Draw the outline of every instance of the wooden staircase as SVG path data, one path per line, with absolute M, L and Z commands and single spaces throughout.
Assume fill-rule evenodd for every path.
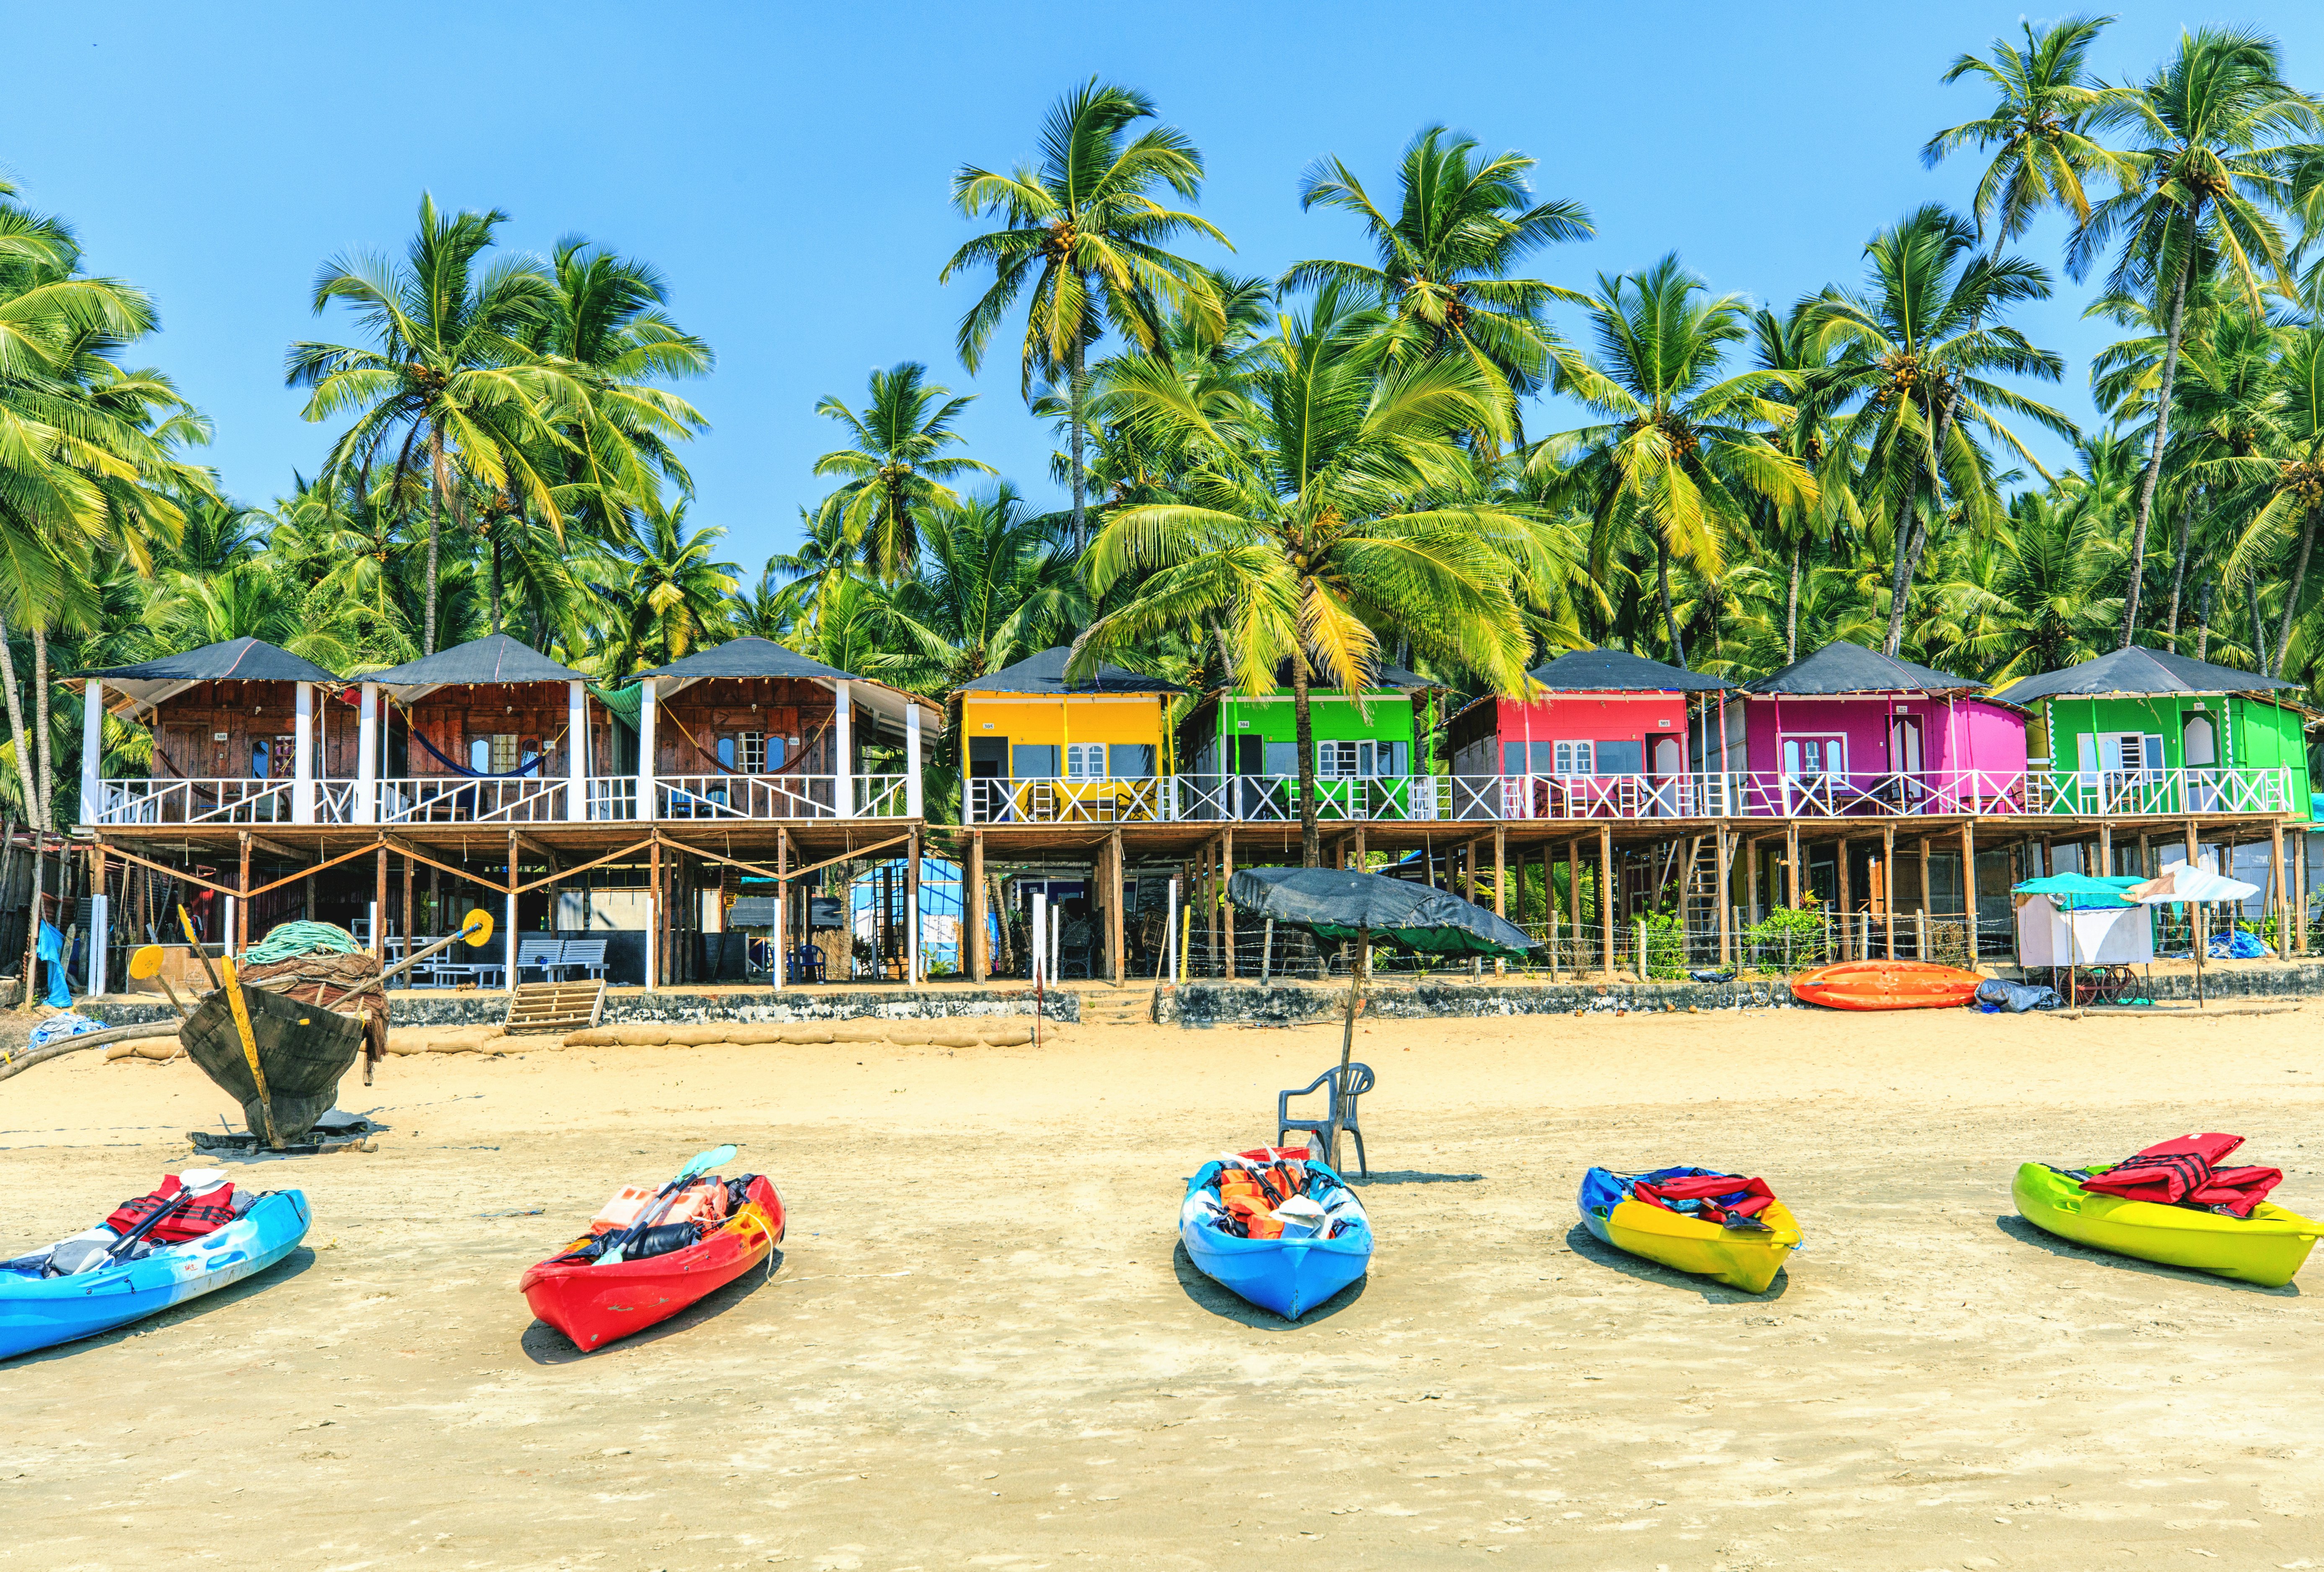
M 599 1025 L 606 985 L 602 978 L 573 981 L 521 984 L 513 991 L 503 1029 L 509 1033 L 557 1031 L 564 1032 Z
M 1689 961 L 1695 966 L 1711 966 L 1719 961 L 1720 902 L 1719 898 L 1718 836 L 1707 834 L 1693 837 L 1689 844 L 1680 905 Z
M 1152 1022 L 1154 994 L 1151 986 L 1134 985 L 1121 989 L 1103 988 L 1076 990 L 1080 1009 L 1080 1025 L 1100 1027 L 1145 1025 Z

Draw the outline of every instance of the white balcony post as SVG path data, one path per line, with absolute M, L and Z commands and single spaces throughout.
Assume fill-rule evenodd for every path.
M 84 715 L 81 755 L 81 798 L 78 823 L 92 826 L 98 821 L 102 800 L 101 769 L 102 728 L 105 711 L 102 683 L 92 677 L 84 683 Z
M 567 732 L 568 756 L 568 778 L 565 818 L 577 823 L 588 818 L 587 785 L 589 738 L 585 683 L 576 680 L 568 684 L 568 716 Z
M 377 813 L 380 772 L 379 684 L 366 682 L 360 687 L 357 782 L 353 818 L 357 823 L 377 823 Z
M 855 818 L 853 796 L 853 765 L 851 684 L 842 680 L 834 685 L 835 743 L 835 816 L 844 819 Z
M 658 704 L 655 678 L 641 678 L 641 698 L 638 726 L 637 818 L 642 821 L 657 818 L 655 794 L 656 747 L 655 736 Z
M 906 806 L 908 818 L 919 818 L 923 813 L 921 733 L 920 714 L 917 702 L 908 702 L 906 718 Z
M 292 793 L 292 823 L 309 824 L 314 823 L 316 793 L 313 747 L 314 684 L 305 681 L 294 684 L 294 763 Z
M 90 947 L 88 971 L 88 993 L 92 997 L 105 995 L 109 990 L 108 966 L 109 933 L 109 897 L 100 889 L 91 896 Z

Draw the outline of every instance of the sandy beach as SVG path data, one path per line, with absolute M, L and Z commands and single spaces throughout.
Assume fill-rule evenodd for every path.
M 251 1165 L 239 1182 L 306 1190 L 317 1217 L 306 1248 L 272 1273 L 114 1335 L 0 1364 L 0 1567 L 102 1569 L 202 1565 L 850 1568 L 1498 1564 L 1619 1569 L 2304 1567 L 2324 1563 L 2324 1318 L 2318 1291 L 2264 1290 L 2072 1249 L 2014 1218 L 2008 1180 L 2021 1159 L 2106 1160 L 2192 1127 L 2246 1134 L 2248 1160 L 2285 1169 L 2284 1205 L 2324 1210 L 2324 1055 L 2315 1008 L 2149 1020 L 1756 1013 L 1385 1023 L 1361 1029 L 1379 1250 L 1369 1279 L 1296 1327 L 1249 1308 L 1193 1271 L 1175 1238 L 1183 1176 L 1217 1150 L 1266 1139 L 1276 1089 L 1305 1082 L 1336 1054 L 1337 1031 L 1065 1028 L 1034 1050 L 837 1045 L 520 1051 L 396 1058 L 341 1099 L 392 1126 L 374 1152 Z M 621 1182 L 655 1180 L 719 1140 L 779 1181 L 792 1215 L 776 1269 L 632 1341 L 586 1357 L 529 1315 L 513 1285 Z M 184 1160 L 184 1132 L 229 1107 L 189 1063 L 100 1062 L 91 1054 L 43 1066 L 0 1087 L 14 1248 L 78 1229 Z M 1606 1252 L 1577 1229 L 1572 1195 L 1583 1169 L 1683 1161 L 1766 1175 L 1803 1221 L 1808 1245 L 1758 1299 Z

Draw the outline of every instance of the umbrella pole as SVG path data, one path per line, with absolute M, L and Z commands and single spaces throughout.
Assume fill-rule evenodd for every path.
M 1334 1103 L 1331 1146 L 1326 1165 L 1338 1171 L 1340 1133 L 1347 1113 L 1345 1088 L 1351 1059 L 1353 1032 L 1369 948 L 1369 929 L 1359 929 L 1356 948 L 1351 969 L 1340 1073 L 1334 1084 Z

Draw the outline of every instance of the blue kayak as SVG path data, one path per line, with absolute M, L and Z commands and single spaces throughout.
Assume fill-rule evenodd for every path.
M 1190 1179 L 1181 1215 L 1181 1239 L 1198 1270 L 1250 1303 L 1293 1321 L 1320 1306 L 1366 1274 L 1374 1244 L 1367 1213 L 1340 1176 L 1320 1161 L 1308 1161 L 1303 1150 L 1260 1149 L 1206 1164 Z M 1260 1168 L 1301 1175 L 1301 1198 L 1314 1204 L 1305 1218 L 1279 1223 L 1286 1237 L 1244 1237 L 1233 1230 L 1249 1223 L 1231 1210 L 1221 1190 L 1221 1177 Z M 1269 1212 L 1270 1219 L 1289 1214 Z
M 48 1250 L 0 1264 L 0 1359 L 111 1330 L 230 1284 L 277 1263 L 297 1247 L 308 1232 L 311 1215 L 302 1192 L 291 1190 L 263 1195 L 245 1214 L 223 1227 L 186 1243 L 160 1248 L 141 1259 L 68 1276 L 42 1277 Z

